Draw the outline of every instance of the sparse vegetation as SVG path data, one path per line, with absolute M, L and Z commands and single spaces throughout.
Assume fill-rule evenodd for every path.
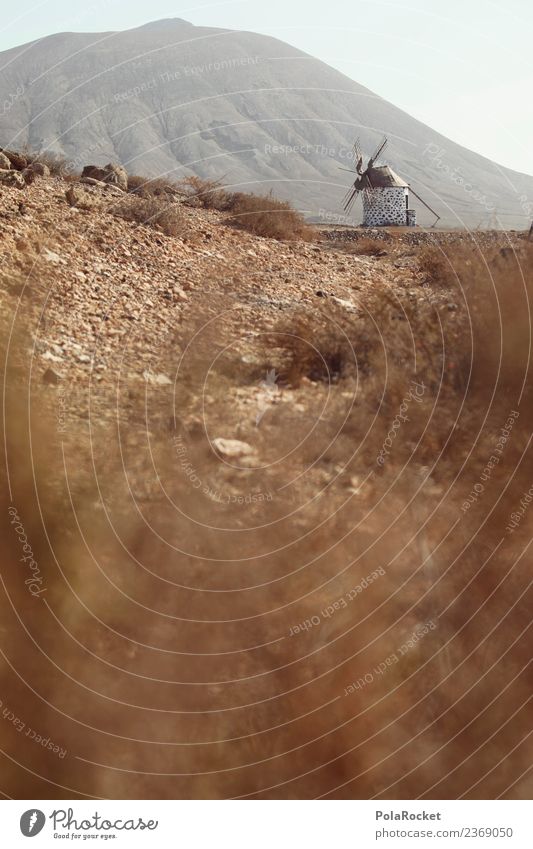
M 192 201 L 206 209 L 211 209 L 221 211 L 227 211 L 231 206 L 233 201 L 234 195 L 223 189 L 221 180 L 207 180 L 194 175 L 184 178 L 179 184 L 180 188 L 188 198 L 189 202 Z
M 272 195 L 264 196 L 238 193 L 233 196 L 230 206 L 231 212 L 230 223 L 257 235 L 280 240 L 292 240 L 311 241 L 316 237 L 314 231 L 305 221 L 302 215 L 293 208 L 290 203 L 276 199 Z
M 368 238 L 362 238 L 346 243 L 344 248 L 345 252 L 349 252 L 356 255 L 369 256 L 383 256 L 387 254 L 387 251 L 383 240 L 380 240 Z
M 170 201 L 166 195 L 150 195 L 146 197 L 140 196 L 119 200 L 112 208 L 113 214 L 126 220 L 131 221 L 158 229 L 168 236 L 179 236 L 185 231 L 185 223 L 181 208 L 178 203 Z
M 182 194 L 179 189 L 177 184 L 163 178 L 147 178 L 135 175 L 128 175 L 128 193 L 135 194 L 144 197 L 154 196 L 159 197 L 166 197 L 170 199 L 174 198 Z
M 310 241 L 317 238 L 317 234 L 306 222 L 303 216 L 294 209 L 290 203 L 273 197 L 272 193 L 266 196 L 237 192 L 233 193 L 223 189 L 221 180 L 207 180 L 191 175 L 180 182 L 179 187 L 188 197 L 188 202 L 208 209 L 229 213 L 228 223 L 257 235 L 280 240 L 297 240 Z
M 457 272 L 457 256 L 449 258 L 441 248 L 432 246 L 425 246 L 420 252 L 418 259 L 418 264 L 421 272 L 426 275 L 426 283 L 443 287 L 448 287 L 453 285 Z

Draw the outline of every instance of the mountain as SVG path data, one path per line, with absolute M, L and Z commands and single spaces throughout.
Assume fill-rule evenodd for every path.
M 205 178 L 222 178 L 224 183 L 244 191 L 272 192 L 289 200 L 313 219 L 337 215 L 342 223 L 342 199 L 352 177 L 338 168 L 353 168 L 351 149 L 357 135 L 365 152 L 371 154 L 384 133 L 390 142 L 384 158 L 440 216 L 446 226 L 497 226 L 525 229 L 533 214 L 533 178 L 503 167 L 454 143 L 324 63 L 279 40 L 253 33 L 198 27 L 180 19 L 168 19 L 123 32 L 58 34 L 0 53 L 0 144 L 20 148 L 24 143 L 36 150 L 50 149 L 65 155 L 77 166 L 120 160 L 132 174 L 181 176 L 193 173 Z M 421 223 L 433 223 L 434 217 L 414 198 Z

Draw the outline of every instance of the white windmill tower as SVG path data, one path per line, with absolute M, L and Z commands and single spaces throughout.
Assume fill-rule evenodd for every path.
M 344 201 L 344 211 L 349 213 L 359 194 L 363 195 L 363 226 L 368 227 L 393 226 L 414 226 L 416 222 L 416 211 L 409 208 L 409 194 L 410 190 L 436 217 L 436 222 L 440 218 L 389 165 L 376 165 L 376 161 L 388 144 L 386 136 L 364 168 L 363 155 L 357 138 L 354 147 L 356 170 L 358 177 L 346 195 Z

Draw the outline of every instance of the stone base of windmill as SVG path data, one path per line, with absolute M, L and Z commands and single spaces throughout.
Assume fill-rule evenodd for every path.
M 400 187 L 388 187 L 365 190 L 363 197 L 363 219 L 362 226 L 367 227 L 398 226 L 407 226 L 407 189 Z

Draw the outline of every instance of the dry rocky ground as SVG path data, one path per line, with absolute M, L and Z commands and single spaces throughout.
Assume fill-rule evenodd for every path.
M 114 214 L 118 196 L 105 187 L 83 186 L 80 193 L 91 201 L 87 209 L 68 205 L 65 186 L 61 178 L 41 179 L 23 191 L 8 187 L 2 189 L 0 262 L 3 271 L 4 327 L 23 328 L 27 341 L 13 356 L 31 359 L 32 398 L 39 397 L 56 417 L 58 388 L 67 398 L 69 426 L 61 437 L 78 441 L 77 422 L 91 419 L 98 426 L 116 418 L 116 396 L 131 416 L 139 415 L 140 435 L 146 437 L 142 407 L 147 392 L 150 411 L 167 437 L 174 406 L 167 403 L 193 359 L 209 357 L 214 336 L 232 344 L 224 354 L 221 369 L 237 378 L 225 388 L 224 409 L 220 411 L 221 431 L 210 435 L 225 438 L 258 438 L 256 419 L 265 406 L 282 404 L 298 411 L 323 390 L 322 385 L 262 387 L 271 368 L 283 369 L 283 345 L 269 347 L 268 334 L 303 311 L 314 314 L 328 301 L 349 315 L 357 315 L 359 295 L 377 285 L 402 288 L 415 300 L 447 303 L 446 293 L 427 294 L 412 248 L 399 243 L 383 256 L 356 256 L 327 241 L 306 242 L 282 243 L 228 227 L 223 213 L 183 206 L 183 235 L 174 238 L 151 228 L 122 220 Z M 179 416 L 189 431 L 201 427 L 201 407 L 216 408 L 221 399 L 212 395 L 207 382 L 205 393 L 193 393 Z M 195 333 L 200 334 L 180 361 L 187 343 Z
M 228 224 L 228 214 L 180 202 L 176 236 L 119 216 L 124 194 L 97 181 L 81 183 L 44 174 L 26 186 L 0 185 L 0 270 L 5 382 L 7 487 L 38 561 L 47 595 L 32 597 L 15 573 L 5 571 L 4 689 L 11 709 L 69 750 L 57 759 L 3 725 L 8 796 L 39 798 L 70 795 L 114 797 L 369 797 L 526 796 L 526 669 L 527 581 L 517 568 L 522 548 L 506 538 L 505 523 L 527 482 L 529 390 L 524 391 L 525 307 L 507 324 L 506 308 L 483 312 L 493 290 L 462 284 L 481 265 L 491 281 L 529 279 L 522 234 L 375 233 L 355 243 L 318 228 L 312 241 L 274 241 Z M 485 478 L 483 501 L 476 490 L 504 427 L 514 432 L 500 465 Z M 493 324 L 498 315 L 506 327 L 503 366 L 497 342 Z M 8 557 L 17 563 L 17 543 L 6 526 Z M 527 538 L 528 516 L 517 533 Z

